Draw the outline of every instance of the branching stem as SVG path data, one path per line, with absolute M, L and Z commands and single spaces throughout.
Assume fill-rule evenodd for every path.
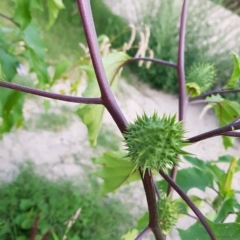
M 98 82 L 102 97 L 102 100 L 104 105 L 110 113 L 121 132 L 124 132 L 126 129 L 127 122 L 125 118 L 114 97 L 107 79 L 100 53 L 97 37 L 90 4 L 90 0 L 77 0 L 79 10 L 86 38 L 94 69 L 96 77 Z
M 92 104 L 103 104 L 101 98 L 90 98 L 80 97 L 70 96 L 54 93 L 48 92 L 41 90 L 28 87 L 12 83 L 3 81 L 0 81 L 0 86 L 6 88 L 27 93 L 52 99 L 60 100 L 61 101 L 77 103 Z
M 196 215 L 208 233 L 210 237 L 212 240 L 216 240 L 215 236 L 210 227 L 205 219 L 205 218 L 198 208 L 195 205 L 191 200 L 182 190 L 174 181 L 172 178 L 167 175 L 164 171 L 160 170 L 159 172 L 162 177 L 167 181 L 182 198 L 192 210 Z

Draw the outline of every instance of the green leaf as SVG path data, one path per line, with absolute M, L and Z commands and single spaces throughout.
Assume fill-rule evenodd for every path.
M 222 188 L 224 184 L 224 180 L 226 175 L 224 171 L 222 170 L 216 165 L 217 161 L 213 161 L 209 162 L 210 161 L 204 161 L 194 157 L 188 156 L 184 156 L 185 160 L 186 160 L 190 163 L 195 167 L 203 172 L 207 176 L 212 179 L 212 183 L 214 180 L 218 185 L 219 189 L 223 189 Z M 212 184 L 208 186 L 212 188 Z
M 23 30 L 24 29 L 30 24 L 32 18 L 31 16 L 30 7 L 31 1 L 29 0 L 15 0 L 17 6 L 16 7 L 15 12 L 13 18 L 20 26 Z
M 40 10 L 43 11 L 43 5 L 41 0 L 31 0 L 31 8 L 35 8 Z
M 234 212 L 235 201 L 236 201 L 234 197 L 235 196 L 230 196 L 232 197 L 226 198 L 223 200 L 218 210 L 216 217 L 214 218 L 214 222 L 216 223 L 220 223 L 225 220 L 225 219 L 228 215 L 228 213 L 233 212 Z
M 34 219 L 29 217 L 27 217 L 22 221 L 21 226 L 23 229 L 27 229 L 31 228 L 32 224 L 33 226 Z
M 182 169 L 178 171 L 176 182 L 182 189 L 185 193 L 189 190 L 193 188 L 197 188 L 203 191 L 205 191 L 206 186 L 207 187 L 213 187 L 213 174 L 211 173 L 211 169 L 209 169 L 205 162 L 193 157 L 185 156 L 185 157 L 193 166 L 193 167 Z M 166 190 L 166 185 L 167 187 L 166 181 L 162 180 L 156 183 L 158 184 L 159 189 Z
M 131 182 L 140 180 L 141 179 L 139 174 L 138 171 L 133 171 L 134 167 L 130 161 L 126 156 L 126 154 L 119 152 L 105 152 L 102 157 L 97 158 L 93 161 L 96 163 L 102 165 L 102 168 L 98 170 L 95 174 L 104 180 L 103 184 L 101 186 L 101 193 L 103 194 L 107 194 L 107 193 L 116 191 L 120 186 L 131 183 Z
M 15 239 L 18 240 L 27 240 L 27 237 L 23 236 L 19 236 Z
M 238 87 L 237 83 L 238 84 L 240 76 L 240 61 L 239 56 L 235 53 L 233 51 L 234 67 L 233 72 L 230 79 L 224 88 L 226 89 L 231 88 L 236 88 Z
M 130 230 L 126 233 L 128 234 L 123 235 L 121 238 L 121 239 L 126 240 L 132 240 L 136 238 L 138 234 L 138 230 L 134 229 Z
M 225 100 L 221 99 L 218 103 L 211 103 L 215 111 L 216 116 L 219 122 L 219 126 L 223 126 L 228 124 L 237 118 L 240 114 L 240 104 L 234 101 L 232 101 L 224 99 Z M 233 146 L 234 140 L 234 138 L 224 136 L 223 138 L 223 142 L 224 146 L 226 149 L 229 147 Z
M 0 100 L 0 137 L 5 132 L 9 132 L 13 126 L 14 126 L 18 127 L 22 125 L 23 119 L 23 115 L 22 111 L 24 100 L 24 98 L 25 94 L 20 92 L 14 91 L 7 89 L 1 89 Z
M 52 236 L 54 240 L 60 240 L 56 234 L 52 231 L 51 232 Z
M 65 8 L 64 4 L 63 4 L 62 0 L 49 0 L 47 1 L 48 5 L 49 18 L 49 22 L 48 26 L 49 28 L 53 25 L 57 18 L 60 10 Z
M 17 72 L 17 69 L 16 71 L 19 62 L 15 56 L 10 54 L 3 49 L 0 48 L 0 62 L 2 70 L 2 74 L 0 76 L 4 78 L 4 80 L 8 81 L 12 81 Z
M 240 224 L 238 223 L 225 223 L 221 224 L 217 223 L 214 223 L 208 220 L 207 220 L 217 240 L 235 240 L 239 239 L 240 233 Z M 178 229 L 179 234 L 182 240 L 210 240 L 210 238 L 206 231 L 200 222 L 199 221 L 186 230 L 180 229 Z
M 222 193 L 225 197 L 232 189 L 232 185 L 233 175 L 235 173 L 237 162 L 237 158 L 235 157 L 233 157 L 228 169 L 228 170 L 223 184 Z
M 69 60 L 64 60 L 66 61 L 62 61 L 59 63 L 58 64 L 55 69 L 55 71 L 52 82 L 51 81 L 51 85 L 54 85 L 55 81 L 59 78 L 60 78 L 62 74 L 66 72 L 69 67 L 70 67 L 71 63 Z
M 20 209 L 24 211 L 30 208 L 30 207 L 34 205 L 34 203 L 32 199 L 21 199 L 20 202 Z
M 213 187 L 213 181 L 211 175 L 208 173 L 193 167 L 194 168 L 186 168 L 179 171 L 177 177 L 177 183 L 182 189 L 185 192 L 193 188 L 197 188 L 203 191 L 205 191 L 206 187 Z
M 142 215 L 143 216 L 139 218 L 137 222 L 137 228 L 140 232 L 141 231 L 146 228 L 149 222 L 149 212 L 146 212 L 146 213 Z
M 42 87 L 44 88 L 46 83 L 49 83 L 49 77 L 47 69 L 47 65 L 45 61 L 45 51 L 40 34 L 39 30 L 38 29 L 34 24 L 30 24 L 24 31 L 24 40 L 26 45 L 26 49 L 25 54 L 27 58 L 29 61 L 31 68 L 32 71 L 36 73 L 39 81 Z
M 88 139 L 90 143 L 91 146 L 95 146 L 97 142 L 97 138 L 102 124 L 102 119 L 104 111 L 104 107 L 99 105 L 85 105 L 84 107 L 80 108 L 76 111 L 77 115 L 81 118 L 83 123 L 87 126 L 88 130 Z
M 83 123 L 87 126 L 88 130 L 88 138 L 90 142 L 91 146 L 96 145 L 99 132 L 102 123 L 102 119 L 104 111 L 104 106 L 88 105 L 83 106 L 85 107 L 80 106 L 76 112 L 78 116 L 82 119 Z M 130 57 L 128 55 L 122 52 L 115 52 L 117 53 L 112 53 L 106 56 L 102 59 L 106 74 L 108 80 L 112 90 L 116 87 L 120 73 L 114 78 L 113 78 L 116 71 L 121 64 L 126 61 Z M 99 87 L 92 66 L 81 66 L 79 67 L 87 73 L 88 80 L 88 84 L 86 89 L 82 95 L 85 97 L 100 97 L 100 92 Z

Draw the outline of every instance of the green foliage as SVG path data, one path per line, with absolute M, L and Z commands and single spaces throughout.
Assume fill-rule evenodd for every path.
M 210 103 L 214 109 L 217 120 L 218 118 L 219 124 L 220 126 L 224 126 L 234 121 L 240 114 L 240 104 L 237 102 L 224 99 L 219 96 L 212 96 L 207 98 L 207 100 L 213 100 L 214 102 L 215 103 Z M 226 149 L 229 147 L 233 146 L 234 142 L 234 138 L 223 136 L 223 144 Z
M 62 0 L 49 0 L 47 1 L 48 5 L 49 19 L 49 23 L 48 27 L 51 27 L 57 18 L 60 10 L 65 8 L 64 4 L 63 4 Z
M 213 65 L 206 63 L 199 63 L 197 64 L 193 64 L 188 71 L 186 77 L 186 86 L 187 92 L 191 98 L 199 95 L 211 89 L 211 88 L 214 84 L 216 75 L 216 71 Z
M 170 117 L 172 116 L 167 117 L 165 114 L 162 118 L 159 118 L 156 112 L 149 118 L 145 113 L 141 116 L 142 117 L 138 116 L 134 123 L 130 123 L 127 127 L 125 134 L 124 132 L 126 146 L 127 148 L 128 154 L 134 166 L 134 169 L 141 168 L 144 173 L 148 169 L 155 169 L 157 170 L 162 169 L 166 171 L 168 167 L 172 167 L 179 162 L 179 157 L 178 159 L 177 154 L 187 154 L 181 148 L 187 145 L 183 139 L 184 130 L 183 130 L 181 122 L 176 122 L 176 116 Z
M 237 88 L 239 87 L 238 82 L 239 84 L 240 74 L 240 61 L 239 56 L 235 53 L 233 53 L 234 63 L 234 68 L 230 79 L 226 85 L 225 87 L 226 89 L 231 88 Z
M 8 132 L 15 126 L 16 127 L 20 127 L 23 123 L 23 112 L 22 112 L 24 101 L 24 95 L 22 92 L 18 92 L 7 89 L 1 89 L 0 100 L 0 137 L 1 139 L 3 133 Z
M 234 239 L 238 239 L 240 235 L 240 224 L 238 223 L 221 223 L 217 224 L 212 222 L 208 220 L 208 222 L 217 240 Z M 203 227 L 200 222 L 196 222 L 196 223 L 186 230 L 178 229 L 181 239 L 188 240 L 209 240 L 209 236 L 206 232 L 206 231 Z
M 138 231 L 135 229 L 131 230 L 130 230 L 124 235 L 123 235 L 121 239 L 126 240 L 131 240 L 136 238 L 138 234 Z
M 100 198 L 98 188 L 98 184 L 92 179 L 88 179 L 88 189 L 85 181 L 84 185 L 77 186 L 70 182 L 71 181 L 58 179 L 58 182 L 51 182 L 44 177 L 36 174 L 32 166 L 22 168 L 20 173 L 16 179 L 11 183 L 1 183 L 0 190 L 1 203 L 0 208 L 0 238 L 12 240 L 19 239 L 29 239 L 32 228 L 37 217 L 39 218 L 38 223 L 36 227 L 37 231 L 36 239 L 42 239 L 43 235 L 50 231 L 62 239 L 66 232 L 67 224 L 77 210 L 81 208 L 81 212 L 72 227 L 68 230 L 67 235 L 68 239 L 95 239 L 104 240 L 118 238 L 118 240 L 131 223 L 131 217 L 127 214 L 122 205 L 119 201 L 112 198 Z M 55 239 L 51 236 L 47 239 Z
M 131 160 L 126 157 L 126 154 L 119 152 L 105 152 L 102 157 L 101 157 L 94 159 L 94 163 L 102 165 L 102 168 L 98 170 L 95 174 L 97 176 L 103 179 L 104 181 L 102 185 L 101 186 L 101 193 L 104 194 L 115 191 L 123 185 L 128 184 L 134 181 L 140 180 L 141 179 L 139 174 L 137 170 L 134 170 L 134 167 L 130 161 Z

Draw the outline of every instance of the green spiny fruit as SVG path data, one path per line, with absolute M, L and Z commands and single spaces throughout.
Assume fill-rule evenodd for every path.
M 179 209 L 177 203 L 169 198 L 170 197 L 162 196 L 160 200 L 158 202 L 158 208 L 159 220 L 162 232 L 164 233 L 162 234 L 167 234 L 170 232 L 177 222 L 179 215 Z
M 171 167 L 178 163 L 179 161 L 177 154 L 188 154 L 181 149 L 189 143 L 183 140 L 184 131 L 182 122 L 176 122 L 176 114 L 172 117 L 164 115 L 162 118 L 159 118 L 156 112 L 152 116 L 148 117 L 145 113 L 140 117 L 139 115 L 134 123 L 130 123 L 127 127 L 126 133 L 124 134 L 126 146 L 128 151 L 128 155 L 135 167 L 134 170 L 140 168 L 144 174 L 147 169 L 153 169 L 166 171 L 168 167 Z
M 199 95 L 209 90 L 213 85 L 215 81 L 216 75 L 216 71 L 214 66 L 208 63 L 199 63 L 197 64 L 193 64 L 188 71 L 186 77 L 186 90 L 190 97 L 194 97 Z

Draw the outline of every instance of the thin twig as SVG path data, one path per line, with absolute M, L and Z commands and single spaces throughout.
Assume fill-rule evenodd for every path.
M 206 104 L 210 103 L 214 103 L 218 104 L 219 102 L 213 100 L 209 100 L 205 99 L 206 100 L 196 100 L 188 103 L 193 104 L 197 104 L 206 103 Z
M 220 89 L 216 90 L 210 91 L 209 92 L 202 94 L 196 97 L 190 98 L 189 97 L 189 102 L 192 102 L 198 100 L 203 99 L 209 96 L 216 94 L 234 93 L 240 92 L 240 89 Z
M 152 229 L 148 226 L 134 239 L 137 240 L 142 240 L 151 230 Z
M 225 133 L 232 132 L 231 134 L 231 136 L 233 132 L 232 131 L 240 129 L 240 123 L 238 122 L 236 123 L 232 123 L 231 125 L 227 125 L 210 131 L 193 137 L 187 139 L 188 142 L 195 143 L 206 139 L 220 135 L 227 134 Z
M 188 98 L 186 91 L 185 82 L 185 77 L 184 60 L 185 40 L 186 26 L 187 14 L 187 10 L 188 0 L 183 0 L 182 10 L 181 15 L 180 26 L 179 35 L 178 52 L 177 71 L 178 75 L 179 93 L 179 108 L 178 106 L 179 112 L 179 121 L 183 121 L 185 118 L 186 110 L 187 106 Z M 177 172 L 178 169 L 177 166 L 174 166 L 171 171 L 171 175 L 172 179 L 176 180 Z M 170 185 L 168 185 L 167 195 L 171 195 L 172 189 Z
M 122 67 L 130 63 L 138 61 L 148 61 L 161 65 L 170 67 L 175 68 L 177 68 L 177 65 L 174 63 L 169 62 L 164 60 L 152 58 L 146 57 L 138 57 L 136 58 L 132 58 L 126 61 Z
M 165 66 L 171 67 L 176 69 L 177 67 L 178 66 L 174 63 L 169 62 L 164 60 L 151 58 L 147 57 L 139 57 L 137 58 L 132 58 L 127 60 L 120 65 L 116 70 L 112 78 L 113 79 L 114 79 L 120 70 L 121 69 L 125 66 L 133 62 L 140 61 L 150 61 L 157 64 Z
M 159 172 L 162 177 L 167 181 L 182 198 L 192 210 L 196 215 L 206 230 L 212 240 L 216 240 L 216 239 L 213 232 L 210 227 L 202 213 L 200 211 L 191 200 L 183 191 L 174 181 L 172 178 L 167 175 L 164 171 L 160 170 Z
M 41 90 L 28 87 L 13 83 L 2 81 L 0 81 L 0 87 L 11 89 L 27 93 L 52 99 L 60 100 L 61 101 L 77 103 L 92 104 L 103 104 L 101 98 L 92 98 L 78 97 L 66 95 L 59 94 L 48 92 Z
M 4 14 L 0 13 L 0 17 L 4 18 L 11 22 L 17 26 L 20 27 L 20 25 L 10 17 L 9 17 Z

